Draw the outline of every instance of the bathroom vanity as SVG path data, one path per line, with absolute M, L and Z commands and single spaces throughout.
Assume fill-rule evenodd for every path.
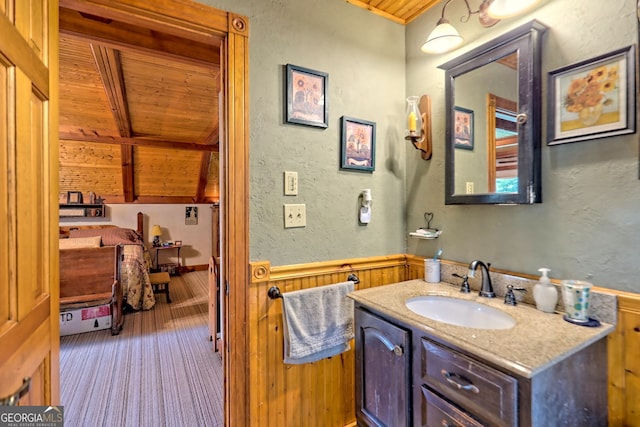
M 560 313 L 548 314 L 524 304 L 505 306 L 502 298 L 481 298 L 476 291 L 469 294 L 460 293 L 457 287 L 445 283 L 431 284 L 418 279 L 405 282 L 357 291 L 349 295 L 355 300 L 356 346 L 356 413 L 359 426 L 540 426 L 565 425 L 598 426 L 607 425 L 607 381 L 606 336 L 615 328 L 606 322 L 595 328 L 574 325 L 564 321 Z M 512 328 L 493 330 L 457 326 L 429 319 L 410 311 L 405 304 L 408 299 L 425 295 L 447 296 L 479 302 L 501 310 L 515 319 L 516 323 Z

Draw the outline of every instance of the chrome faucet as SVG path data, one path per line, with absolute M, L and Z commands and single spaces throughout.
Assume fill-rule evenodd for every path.
M 481 289 L 479 295 L 483 297 L 493 298 L 497 296 L 496 295 L 493 289 L 491 280 L 489 272 L 490 263 L 485 264 L 485 263 L 479 260 L 475 260 L 470 263 L 469 268 L 468 277 L 474 278 L 475 273 L 476 269 L 480 266 L 482 271 L 482 280 Z

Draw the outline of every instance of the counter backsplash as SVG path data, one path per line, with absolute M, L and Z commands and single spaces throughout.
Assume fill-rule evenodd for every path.
M 507 291 L 507 285 L 513 285 L 514 288 L 522 288 L 526 290 L 525 292 L 519 291 L 514 291 L 517 302 L 531 305 L 535 307 L 535 302 L 533 298 L 533 287 L 539 281 L 536 279 L 531 279 L 490 271 L 491 278 L 494 290 L 498 298 L 503 298 Z M 593 290 L 590 297 L 589 317 L 599 320 L 599 321 L 615 325 L 617 320 L 617 299 L 615 295 L 597 290 Z M 462 282 L 462 279 L 452 275 L 455 273 L 461 276 L 468 275 L 468 267 L 443 262 L 441 265 L 441 281 L 459 286 Z M 482 274 L 478 270 L 474 278 L 469 278 L 469 283 L 472 291 L 478 292 L 481 286 Z M 558 291 L 558 303 L 556 307 L 556 311 L 561 312 L 565 312 L 564 304 L 560 285 L 554 283 Z

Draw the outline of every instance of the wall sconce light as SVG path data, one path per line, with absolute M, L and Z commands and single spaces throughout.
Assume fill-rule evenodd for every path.
M 460 18 L 460 22 L 467 23 L 472 14 L 478 14 L 481 25 L 485 27 L 490 27 L 494 25 L 502 19 L 517 15 L 529 9 L 541 1 L 539 0 L 482 0 L 477 10 L 473 11 L 471 8 L 468 0 L 464 0 L 467 8 L 467 15 Z M 458 46 L 463 42 L 463 38 L 445 17 L 445 10 L 447 6 L 452 0 L 446 0 L 442 9 L 442 14 L 436 25 L 435 29 L 430 33 L 426 41 L 420 49 L 426 53 L 443 53 L 451 50 Z
M 426 53 L 443 53 L 453 49 L 462 43 L 463 39 L 455 28 L 449 22 L 445 17 L 445 9 L 452 0 L 447 0 L 444 4 L 441 17 L 438 21 L 434 30 L 429 35 L 426 41 L 420 49 Z M 468 0 L 464 0 L 467 8 L 467 15 L 460 18 L 460 22 L 467 23 L 472 14 L 479 14 L 480 23 L 485 27 L 491 27 L 500 21 L 488 15 L 487 10 L 490 6 L 493 0 L 482 0 L 478 10 L 472 11 Z
M 429 160 L 432 155 L 431 115 L 431 104 L 429 95 L 422 95 L 421 97 L 415 96 L 409 96 L 407 99 L 406 124 L 405 139 L 412 142 L 413 146 L 417 149 L 421 151 L 421 155 L 424 160 Z
M 151 232 L 151 234 L 154 238 L 153 239 L 153 247 L 159 247 L 160 245 L 160 237 L 162 233 L 161 228 L 159 225 L 153 225 Z

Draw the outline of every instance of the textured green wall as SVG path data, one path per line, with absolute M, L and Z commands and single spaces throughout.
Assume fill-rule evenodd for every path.
M 530 14 L 500 22 L 491 29 L 481 28 L 475 15 L 467 24 L 459 23 L 458 17 L 463 15 L 464 2 L 451 2 L 446 14 L 468 42 L 456 51 L 441 55 L 425 55 L 420 50 L 420 46 L 439 18 L 440 8 L 429 12 L 407 26 L 406 38 L 407 56 L 407 93 L 432 95 L 434 148 L 431 162 L 421 161 L 415 153 L 407 152 L 407 226 L 411 230 L 423 225 L 423 211 L 433 211 L 436 215 L 433 224 L 444 230 L 438 241 L 408 240 L 408 252 L 430 257 L 438 247 L 444 248 L 444 258 L 465 262 L 480 258 L 498 268 L 533 274 L 541 267 L 549 267 L 553 278 L 587 279 L 599 286 L 640 293 L 638 258 L 640 254 L 640 189 L 637 134 L 551 146 L 546 145 L 547 72 L 555 69 L 637 43 L 636 1 L 632 0 L 601 1 L 597 0 L 548 0 Z M 532 19 L 537 19 L 549 27 L 543 42 L 543 141 L 536 141 L 542 146 L 542 204 L 522 206 L 444 206 L 444 72 L 436 66 Z
M 640 190 L 637 134 L 552 146 L 541 139 L 543 204 L 522 206 L 444 206 L 444 72 L 436 66 L 533 18 L 549 26 L 543 45 L 543 100 L 546 104 L 546 76 L 549 71 L 638 42 L 635 0 L 618 0 L 604 4 L 599 0 L 547 0 L 530 14 L 502 21 L 490 29 L 481 28 L 475 15 L 467 24 L 459 23 L 465 2 L 451 2 L 446 12 L 468 42 L 455 52 L 432 56 L 422 53 L 419 48 L 440 15 L 439 6 L 404 27 L 339 0 L 318 2 L 310 0 L 198 0 L 206 4 L 250 17 L 250 259 L 269 260 L 275 265 L 281 265 L 405 252 L 430 256 L 441 246 L 447 259 L 465 262 L 478 258 L 502 268 L 536 275 L 538 267 L 550 267 L 552 278 L 585 278 L 602 287 L 639 292 L 637 259 L 640 253 Z M 283 124 L 283 66 L 288 63 L 329 72 L 329 129 L 323 130 Z M 344 115 L 375 121 L 378 125 L 376 171 L 372 174 L 339 171 L 340 117 Z M 433 108 L 433 159 L 425 161 L 402 139 L 405 95 L 430 94 Z M 284 203 L 307 203 L 307 228 L 284 230 L 282 214 Z M 373 189 L 373 221 L 366 227 L 357 225 L 357 198 L 364 187 Z M 436 213 L 432 225 L 445 230 L 437 241 L 408 239 L 408 232 L 424 225 L 424 211 Z M 299 196 L 284 196 L 282 190 L 283 173 L 286 169 L 299 172 Z M 546 107 L 543 107 L 543 132 L 546 136 Z
M 402 253 L 405 249 L 404 175 L 405 147 L 401 126 L 404 113 L 405 67 L 404 27 L 340 0 L 323 1 L 309 0 L 198 0 L 207 5 L 248 16 L 250 32 L 250 259 L 269 260 L 276 266 L 328 260 Z M 284 66 L 288 63 L 328 73 L 329 128 L 325 129 L 283 124 Z M 339 171 L 340 143 L 340 119 L 342 115 L 377 122 L 376 166 L 373 173 Z M 305 228 L 284 229 L 283 208 L 284 203 L 306 203 L 307 224 Z M 367 226 L 358 225 L 358 197 L 364 188 L 370 188 L 373 196 L 372 222 Z M 283 171 L 298 171 L 299 196 L 283 196 Z

